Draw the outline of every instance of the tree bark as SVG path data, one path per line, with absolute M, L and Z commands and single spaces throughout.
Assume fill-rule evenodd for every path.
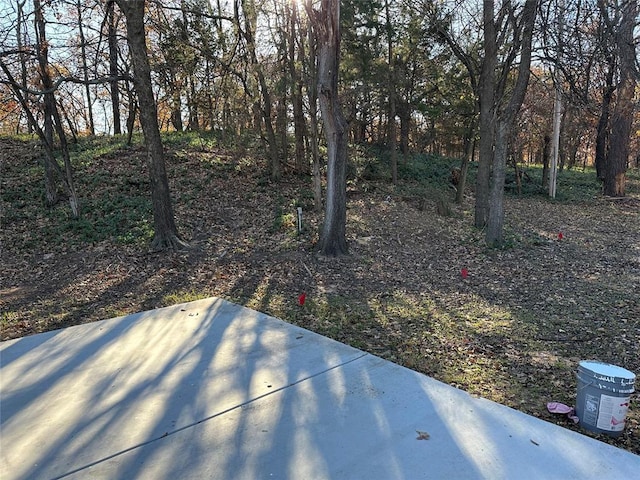
M 154 220 L 154 236 L 151 246 L 153 250 L 176 249 L 184 248 L 188 245 L 179 237 L 176 227 L 165 166 L 164 153 L 157 116 L 157 108 L 152 88 L 149 62 L 147 52 L 144 19 L 145 2 L 136 0 L 115 0 L 126 18 L 127 37 L 134 70 L 134 84 L 138 98 L 140 110 L 140 120 L 143 131 L 147 153 L 151 184 L 151 190 Z
M 309 103 L 310 135 L 309 141 L 312 158 L 312 187 L 314 195 L 314 208 L 316 212 L 321 212 L 323 203 L 322 200 L 322 184 L 320 159 L 318 143 L 319 139 L 318 116 L 318 98 L 317 65 L 316 61 L 317 53 L 317 41 L 310 21 L 307 27 L 307 34 L 309 47 L 308 76 L 308 84 L 307 95 Z M 306 0 L 305 8 L 309 14 L 309 18 L 313 19 L 313 11 L 311 5 L 312 0 Z
M 542 174 L 542 187 L 547 188 L 549 184 L 549 172 L 550 160 L 551 142 L 551 138 L 549 134 L 545 134 L 543 139 L 542 160 L 543 169 Z
M 296 42 L 297 44 L 297 61 L 299 65 L 303 65 L 304 61 L 304 35 L 298 36 L 297 31 L 300 25 L 299 20 L 297 3 L 293 2 L 291 6 L 290 19 L 290 35 L 289 42 L 288 63 L 291 80 L 295 143 L 295 158 L 296 172 L 299 174 L 309 174 L 309 163 L 306 157 L 305 152 L 306 120 L 305 122 L 303 100 L 303 84 L 300 73 L 296 65 Z
M 519 27 L 520 32 L 516 32 L 516 28 L 514 24 L 514 41 L 520 40 L 520 61 L 514 87 L 503 110 L 498 112 L 495 133 L 495 143 L 492 168 L 490 203 L 490 208 L 485 239 L 487 244 L 493 246 L 501 245 L 503 241 L 504 213 L 504 184 L 509 142 L 511 138 L 517 114 L 523 102 L 530 76 L 530 69 L 533 31 L 535 22 L 538 0 L 526 0 L 524 5 Z M 494 2 L 485 1 L 484 5 L 485 9 Z M 499 94 L 501 98 L 504 94 L 502 88 Z M 493 15 L 493 5 L 491 5 L 491 15 Z
M 406 101 L 397 103 L 397 111 L 400 122 L 400 150 L 403 155 L 403 162 L 406 164 L 409 153 L 409 139 L 411 127 L 411 121 L 412 107 L 410 103 Z
M 604 181 L 607 158 L 608 153 L 610 124 L 609 125 L 613 95 L 616 89 L 614 84 L 615 62 L 613 55 L 608 55 L 606 65 L 607 70 L 605 87 L 603 87 L 602 102 L 596 132 L 595 159 L 596 174 L 599 180 Z
M 85 92 L 87 103 L 88 122 L 89 132 L 91 136 L 95 136 L 95 127 L 93 113 L 93 109 L 91 91 L 89 81 L 89 77 L 86 47 L 86 41 L 83 27 L 82 8 L 82 4 L 80 0 L 76 0 L 76 6 L 78 17 L 78 23 L 77 21 L 81 51 L 81 61 L 83 77 L 85 84 Z
M 73 180 L 73 173 L 65 133 L 56 103 L 52 79 L 49 72 L 48 53 L 48 40 L 46 36 L 46 25 L 40 0 L 33 0 L 34 8 L 34 23 L 37 41 L 37 56 L 39 68 L 39 74 L 44 91 L 45 123 L 44 137 L 40 136 L 47 154 L 45 164 L 45 186 L 48 204 L 52 200 L 48 195 L 55 195 L 55 182 L 52 175 L 57 171 L 53 163 L 55 160 L 52 153 L 54 149 L 53 130 L 57 133 L 65 167 L 64 174 L 66 190 L 69 196 L 69 203 L 73 217 L 78 218 L 80 214 L 78 199 Z
M 18 54 L 20 62 L 20 84 L 24 90 L 28 88 L 28 78 L 27 55 L 23 48 L 23 29 L 26 22 L 24 12 L 24 7 L 26 3 L 26 0 L 16 2 L 17 11 L 16 30 L 16 43 L 19 54 Z M 27 118 L 27 131 L 29 134 L 33 133 L 33 126 Z M 27 106 L 29 102 L 29 96 L 26 91 L 24 95 Z M 16 133 L 19 133 L 20 124 L 19 126 L 19 122 L 16 129 Z
M 506 162 L 510 137 L 511 127 L 506 121 L 498 121 L 496 127 L 494 157 L 492 167 L 492 176 L 489 202 L 490 204 L 489 216 L 487 222 L 486 243 L 490 246 L 498 246 L 502 244 L 503 240 L 504 210 L 504 185 L 506 173 Z
M 255 0 L 241 0 L 244 16 L 244 31 L 242 32 L 245 39 L 251 65 L 258 82 L 259 93 L 262 98 L 262 104 L 260 107 L 260 112 L 265 125 L 266 134 L 270 163 L 270 176 L 272 180 L 277 181 L 281 178 L 281 167 L 275 131 L 273 127 L 272 101 L 271 96 L 262 67 L 257 58 L 255 42 L 255 30 L 257 26 L 257 16 Z M 240 24 L 237 10 L 236 12 L 236 21 Z
M 625 195 L 626 175 L 629 160 L 631 135 L 634 113 L 634 98 L 636 83 L 636 76 L 635 65 L 637 60 L 635 52 L 634 33 L 638 10 L 638 0 L 628 0 L 622 3 L 621 12 L 621 20 L 614 33 L 615 42 L 618 53 L 620 74 L 615 106 L 611 116 L 611 125 L 610 142 L 606 165 L 604 184 L 604 195 L 621 198 Z
M 72 214 L 76 219 L 79 215 L 79 209 L 72 176 L 71 165 L 69 159 L 68 150 L 65 154 L 66 142 L 62 141 L 63 157 L 65 161 L 65 172 L 59 165 L 54 153 L 53 136 L 52 131 L 47 133 L 42 129 L 30 108 L 26 98 L 20 86 L 15 80 L 6 64 L 0 59 L 0 68 L 8 80 L 15 95 L 23 110 L 32 129 L 38 136 L 44 151 L 44 157 L 43 161 L 45 170 L 50 176 L 53 181 L 57 175 L 62 181 L 64 187 L 69 197 L 70 205 L 72 210 Z M 55 189 L 56 185 L 55 182 L 50 186 Z M 49 123 L 53 124 L 53 120 Z
M 477 125 L 477 119 L 476 115 L 473 115 L 468 122 L 465 134 L 464 143 L 464 156 L 461 165 L 459 182 L 457 186 L 456 197 L 455 201 L 459 205 L 463 203 L 469 166 L 470 162 L 472 161 L 475 147 L 475 137 Z
M 498 51 L 496 39 L 496 28 L 494 16 L 494 1 L 485 1 L 483 13 L 484 53 L 478 88 L 480 112 L 479 116 L 480 120 L 479 161 L 476 183 L 476 196 L 474 224 L 478 228 L 485 228 L 489 215 L 489 191 L 491 175 L 491 168 L 494 152 L 495 130 L 495 102 L 497 55 Z
M 389 70 L 387 86 L 388 87 L 389 107 L 388 134 L 388 141 L 390 153 L 391 180 L 394 185 L 398 182 L 397 138 L 396 127 L 396 85 L 394 59 L 393 38 L 393 28 L 391 22 L 389 4 L 389 0 L 385 0 L 386 31 L 387 35 L 388 52 L 388 66 Z
M 118 77 L 118 56 L 116 18 L 115 15 L 114 0 L 108 2 L 107 6 L 108 26 L 108 30 L 107 34 L 108 38 L 109 62 L 109 72 L 112 79 Z M 113 128 L 114 135 L 120 135 L 122 132 L 120 112 L 120 102 L 118 84 L 116 80 L 109 81 L 109 88 L 112 106 Z
M 322 0 L 315 24 L 318 41 L 318 91 L 327 144 L 327 159 L 328 163 L 327 180 L 327 193 L 324 222 L 320 239 L 320 253 L 327 256 L 338 256 L 348 253 L 346 238 L 346 177 L 348 125 L 342 111 L 338 94 L 338 78 L 340 43 L 340 0 Z
M 44 94 L 42 100 L 43 128 L 44 138 L 41 138 L 43 149 L 51 151 L 51 159 L 54 147 L 53 118 L 53 110 L 55 107 L 55 100 L 48 68 L 48 42 L 46 36 L 46 28 L 40 0 L 33 0 L 34 10 L 34 24 L 36 35 L 37 58 L 39 67 L 39 74 L 43 89 L 49 93 Z M 46 155 L 45 160 L 44 178 L 45 190 L 45 202 L 47 206 L 54 206 L 59 200 L 55 177 L 55 170 L 53 166 Z

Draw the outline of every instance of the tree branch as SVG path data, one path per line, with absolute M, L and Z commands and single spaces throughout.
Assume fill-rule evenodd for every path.
M 51 88 L 44 90 L 37 90 L 25 87 L 22 85 L 10 79 L 8 80 L 0 80 L 0 83 L 9 85 L 31 95 L 40 96 L 53 93 L 57 90 L 62 83 L 71 83 L 85 85 L 93 85 L 109 83 L 116 81 L 133 81 L 132 77 L 128 75 L 120 75 L 115 77 L 110 76 L 93 79 L 87 81 L 73 77 L 59 77 L 53 84 Z

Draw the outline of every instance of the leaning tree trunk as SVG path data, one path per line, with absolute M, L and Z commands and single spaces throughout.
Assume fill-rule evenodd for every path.
M 153 250 L 178 249 L 188 245 L 179 237 L 175 223 L 166 171 L 164 154 L 157 115 L 157 108 L 152 88 L 149 62 L 147 54 L 144 21 L 145 2 L 134 0 L 115 0 L 126 18 L 127 36 L 134 72 L 134 84 L 138 98 L 141 123 L 147 151 L 151 185 L 154 222 L 154 236 L 151 246 Z
M 49 156 L 45 155 L 45 180 L 47 199 L 49 201 L 50 190 L 53 172 L 51 160 L 55 161 L 52 154 L 54 148 L 53 135 L 53 129 L 57 133 L 64 162 L 65 170 L 64 182 L 69 198 L 69 202 L 73 217 L 78 218 L 80 214 L 78 199 L 73 180 L 73 173 L 66 137 L 59 112 L 56 103 L 53 83 L 49 72 L 48 53 L 49 42 L 46 36 L 46 25 L 40 0 L 34 0 L 35 23 L 37 42 L 39 73 L 44 90 L 45 118 L 45 138 L 43 142 L 44 148 L 49 150 Z
M 340 42 L 340 4 L 339 0 L 322 0 L 320 12 L 316 12 L 316 29 L 318 40 L 318 83 L 319 99 L 327 144 L 327 191 L 324 223 L 320 239 L 320 253 L 329 256 L 337 256 L 347 253 L 346 230 L 346 177 L 348 125 L 341 109 L 338 94 L 338 77 Z
M 13 91 L 27 118 L 27 120 L 39 138 L 44 151 L 44 159 L 45 170 L 49 172 L 52 177 L 57 176 L 63 181 L 63 185 L 68 195 L 73 216 L 77 218 L 79 215 L 77 196 L 73 185 L 71 167 L 67 149 L 65 154 L 66 143 L 61 141 L 63 148 L 63 154 L 65 162 L 65 171 L 63 171 L 55 157 L 53 146 L 53 120 L 51 123 L 51 132 L 47 133 L 40 127 L 31 109 L 20 85 L 14 79 L 11 72 L 6 64 L 0 59 L 0 69 L 5 75 Z

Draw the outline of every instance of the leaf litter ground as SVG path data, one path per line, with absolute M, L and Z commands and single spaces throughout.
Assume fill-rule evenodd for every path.
M 62 230 L 67 208 L 64 204 L 45 211 L 39 199 L 41 184 L 32 146 L 7 140 L 0 142 L 0 171 L 2 179 L 2 226 L 0 280 L 1 336 L 4 340 L 210 296 L 219 296 L 278 317 L 424 373 L 452 385 L 576 431 L 570 420 L 547 413 L 546 402 L 575 403 L 577 365 L 580 360 L 593 359 L 622 366 L 640 374 L 640 185 L 630 184 L 631 195 L 620 201 L 595 196 L 579 203 L 553 202 L 540 197 L 506 198 L 507 249 L 486 249 L 480 232 L 472 228 L 472 197 L 450 217 L 436 215 L 436 201 L 416 202 L 381 182 L 350 183 L 347 231 L 350 255 L 339 258 L 323 258 L 314 251 L 321 214 L 313 212 L 308 179 L 289 176 L 277 185 L 264 180 L 247 151 L 173 146 L 168 149 L 168 164 L 178 226 L 193 248 L 183 253 L 149 252 L 146 242 L 137 241 L 149 229 L 148 182 L 141 148 L 114 150 L 78 167 L 77 178 L 85 206 L 103 205 L 99 214 L 85 207 L 86 223 Z M 600 434 L 600 439 L 640 455 L 640 395 L 633 395 L 624 434 L 616 439 Z M 86 231 L 95 233 L 98 224 L 115 233 L 86 241 Z M 294 209 L 303 206 L 304 231 L 298 236 Z M 103 206 L 112 202 L 112 212 Z

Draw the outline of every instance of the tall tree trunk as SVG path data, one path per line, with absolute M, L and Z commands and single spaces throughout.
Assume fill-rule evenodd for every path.
M 597 178 L 603 181 L 605 177 L 605 169 L 608 152 L 609 138 L 609 124 L 611 104 L 615 88 L 614 82 L 615 62 L 614 56 L 609 55 L 607 61 L 607 69 L 606 82 L 603 88 L 603 94 L 601 107 L 596 132 L 595 163 Z
M 614 33 L 619 60 L 620 76 L 617 91 L 615 106 L 611 116 L 611 125 L 610 144 L 607 158 L 604 185 L 604 195 L 619 197 L 625 196 L 626 174 L 629 160 L 631 135 L 634 113 L 634 98 L 636 83 L 636 64 L 637 60 L 634 41 L 634 29 L 636 24 L 638 11 L 638 0 L 626 0 L 621 6 L 621 20 Z
M 172 96 L 172 103 L 171 116 L 170 120 L 172 125 L 177 132 L 182 132 L 184 129 L 182 118 L 182 100 L 179 88 L 175 87 L 172 91 L 171 98 Z M 172 83 L 174 86 L 177 85 L 175 78 L 172 78 Z M 173 77 L 173 74 L 170 75 Z
M 314 208 L 316 212 L 321 212 L 323 203 L 322 200 L 322 183 L 320 157 L 318 144 L 319 140 L 318 115 L 318 95 L 317 62 L 317 49 L 318 41 L 314 32 L 311 22 L 313 18 L 312 0 L 307 0 L 305 7 L 309 15 L 310 21 L 307 27 L 307 34 L 309 47 L 308 64 L 308 84 L 307 95 L 309 104 L 310 136 L 309 141 L 312 158 L 312 187 L 314 195 Z
M 276 88 L 276 94 L 280 94 L 276 105 L 276 130 L 278 139 L 279 149 L 278 158 L 285 164 L 287 163 L 289 147 L 288 142 L 288 97 L 287 80 L 288 72 L 286 56 L 286 52 L 282 52 L 280 59 L 281 75 L 280 88 Z
M 24 12 L 24 7 L 27 0 L 17 1 L 16 39 L 16 42 L 20 64 L 20 84 L 25 91 L 28 87 L 27 55 L 23 48 L 23 30 L 26 22 Z M 33 133 L 33 127 L 30 121 L 27 118 L 27 131 L 29 134 Z M 26 103 L 29 104 L 29 97 L 27 92 L 24 93 Z M 20 126 L 18 122 L 17 129 L 18 134 Z
M 132 137 L 134 132 L 136 117 L 136 113 L 138 109 L 138 104 L 134 92 L 130 89 L 128 81 L 126 90 L 128 101 L 128 113 L 126 121 L 127 135 L 127 145 L 130 146 L 132 145 Z
M 327 143 L 327 193 L 324 222 L 320 239 L 320 253 L 329 256 L 338 256 L 348 253 L 346 238 L 346 178 L 348 125 L 342 111 L 338 94 L 338 82 L 340 39 L 340 0 L 322 0 L 320 10 L 316 15 L 315 27 L 318 40 L 318 86 L 320 105 Z
M 511 138 L 517 114 L 524 99 L 530 75 L 530 70 L 533 30 L 535 22 L 538 0 L 526 0 L 523 9 L 520 26 L 521 30 L 520 55 L 520 61 L 514 86 L 506 105 L 500 113 L 496 123 L 496 136 L 492 170 L 490 208 L 485 238 L 487 245 L 499 245 L 503 243 L 504 212 L 504 184 L 509 143 Z M 484 8 L 486 9 L 488 4 L 493 2 L 485 1 Z M 493 13 L 493 5 L 490 9 Z
M 87 103 L 88 124 L 90 136 L 95 136 L 95 129 L 93 113 L 93 108 L 91 92 L 89 81 L 89 77 L 86 48 L 86 41 L 83 28 L 82 5 L 82 1 L 76 0 L 76 6 L 78 18 L 78 23 L 77 21 L 81 52 L 81 61 L 83 77 L 85 84 L 85 92 Z
M 194 76 L 193 74 L 189 76 L 189 91 L 188 102 L 189 119 L 187 128 L 192 131 L 198 131 L 202 128 L 200 126 L 199 113 L 199 106 L 198 93 L 196 88 L 196 84 L 194 80 Z
M 460 173 L 460 178 L 457 187 L 456 196 L 455 200 L 457 204 L 462 204 L 464 200 L 464 195 L 468 173 L 469 165 L 472 160 L 475 147 L 475 139 L 477 124 L 477 118 L 474 114 L 468 121 L 464 141 L 464 156 L 461 164 Z
M 510 137 L 511 126 L 505 120 L 498 120 L 496 127 L 494 158 L 492 168 L 492 173 L 489 204 L 490 202 L 490 207 L 487 225 L 486 241 L 489 246 L 496 246 L 502 244 L 503 240 L 504 210 L 504 187 L 506 172 L 506 167 Z
M 44 140 L 41 139 L 45 151 L 49 150 L 53 153 L 54 147 L 53 110 L 55 107 L 55 100 L 48 68 L 48 41 L 46 37 L 45 24 L 44 17 L 40 0 L 33 0 L 34 8 L 34 25 L 36 33 L 37 56 L 39 67 L 39 75 L 41 79 L 43 90 L 48 91 L 43 96 L 42 104 L 43 112 Z M 45 202 L 47 206 L 54 206 L 59 200 L 55 176 L 55 170 L 51 162 L 45 160 L 44 176 L 45 192 Z
M 479 162 L 476 180 L 476 192 L 475 215 L 474 223 L 477 228 L 484 228 L 487 222 L 489 214 L 489 192 L 492 164 L 494 152 L 495 130 L 495 109 L 496 73 L 498 49 L 496 39 L 496 29 L 494 17 L 494 0 L 484 2 L 483 18 L 484 44 L 484 55 L 479 80 L 479 97 L 480 119 Z
M 152 88 L 149 62 L 147 53 L 144 20 L 145 2 L 137 0 L 115 0 L 126 18 L 127 35 L 134 71 L 134 83 L 140 108 L 140 119 L 146 144 L 151 186 L 151 190 L 154 219 L 154 236 L 151 246 L 153 250 L 176 249 L 187 247 L 186 243 L 179 237 L 175 223 L 165 165 L 165 161 L 157 114 L 157 108 Z
M 270 165 L 270 175 L 272 180 L 276 181 L 280 179 L 281 175 L 281 168 L 275 131 L 273 127 L 272 101 L 271 96 L 262 67 L 257 58 L 255 42 L 255 32 L 257 25 L 257 14 L 255 0 L 241 0 L 244 16 L 244 29 L 242 32 L 245 39 L 250 62 L 258 81 L 259 94 L 262 96 L 262 104 L 260 107 L 260 111 L 266 132 L 267 145 L 269 153 Z M 239 15 L 236 7 L 236 21 L 240 24 Z
M 290 17 L 290 31 L 288 63 L 292 86 L 292 97 L 294 128 L 295 148 L 295 169 L 298 174 L 308 174 L 309 168 L 309 163 L 306 157 L 305 152 L 306 123 L 305 119 L 303 104 L 303 81 L 296 65 L 296 43 L 297 45 L 297 62 L 300 66 L 304 64 L 304 35 L 298 36 L 297 31 L 299 27 L 299 19 L 297 3 L 292 1 Z
M 393 29 L 391 21 L 389 5 L 389 0 L 385 0 L 386 31 L 387 35 L 388 53 L 388 65 L 389 71 L 387 87 L 387 92 L 389 99 L 389 112 L 388 135 L 391 165 L 391 178 L 394 185 L 398 183 L 397 137 L 396 128 L 396 86 L 394 58 L 393 37 Z
M 120 112 L 120 100 L 119 96 L 118 83 L 115 79 L 118 75 L 118 58 L 117 35 L 117 29 L 114 4 L 114 0 L 110 0 L 107 4 L 108 39 L 109 61 L 109 74 L 112 79 L 109 83 L 109 88 L 112 108 L 113 126 L 113 131 L 114 135 L 120 135 L 122 132 Z
M 400 150 L 403 155 L 403 161 L 406 163 L 409 152 L 409 140 L 411 125 L 411 116 L 412 108 L 409 102 L 403 101 L 405 102 L 399 102 L 397 106 L 397 110 L 400 121 Z
M 53 84 L 49 71 L 48 54 L 48 40 L 46 36 L 46 25 L 40 0 L 33 0 L 34 8 L 34 24 L 36 31 L 39 73 L 44 91 L 45 117 L 45 149 L 49 149 L 49 153 L 54 151 L 53 130 L 57 133 L 64 162 L 65 170 L 65 184 L 73 217 L 78 218 L 80 214 L 78 199 L 73 180 L 73 175 L 66 137 L 55 99 Z M 52 162 L 45 162 L 45 183 L 47 196 L 53 192 L 49 189 L 55 189 L 55 181 L 53 180 L 54 166 Z M 47 198 L 48 203 L 51 198 Z
M 551 163 L 549 171 L 549 198 L 555 198 L 557 191 L 557 182 L 558 172 L 560 165 L 560 146 L 562 119 L 563 119 L 562 110 L 562 101 L 561 80 L 557 71 L 554 71 L 555 81 L 555 91 L 553 109 L 551 148 Z
M 547 188 L 549 184 L 549 170 L 550 162 L 551 142 L 551 138 L 549 134 L 545 134 L 543 139 L 542 160 L 543 169 L 542 174 L 542 187 Z

